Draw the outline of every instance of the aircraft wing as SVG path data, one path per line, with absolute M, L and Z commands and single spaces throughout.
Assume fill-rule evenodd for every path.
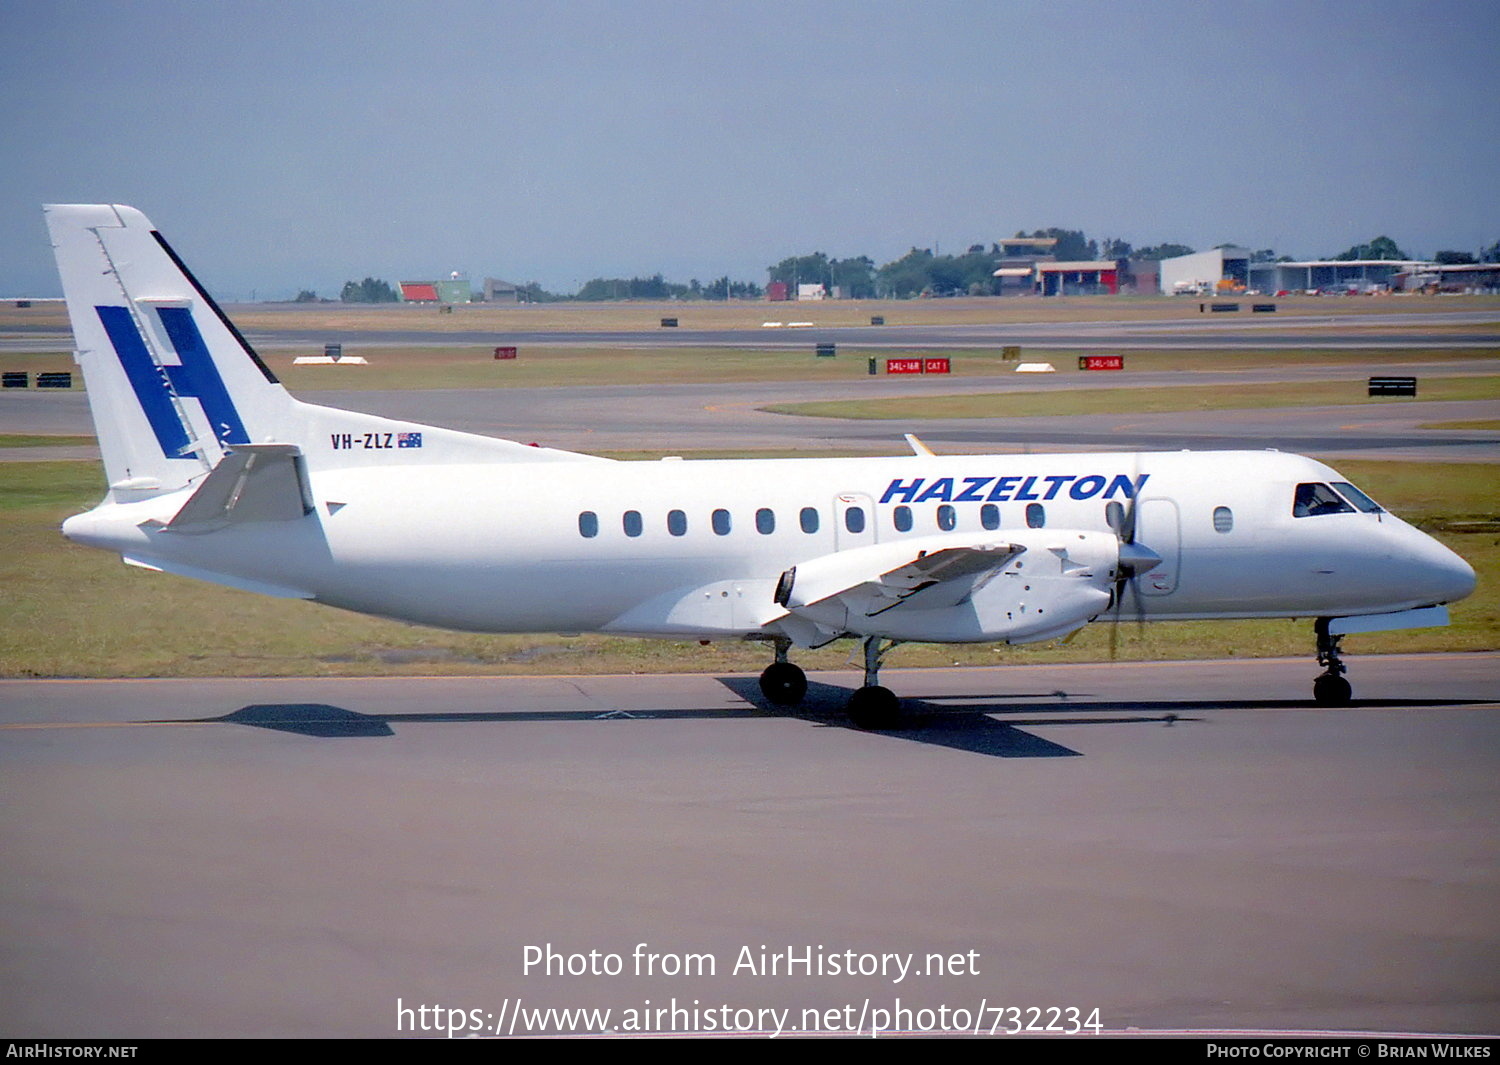
M 967 542 L 956 537 L 927 537 L 893 544 L 882 544 L 826 555 L 786 571 L 777 590 L 777 601 L 792 611 L 841 597 L 848 606 L 870 616 L 903 606 L 915 609 L 935 609 L 958 605 L 1005 568 L 1026 547 L 1004 541 Z

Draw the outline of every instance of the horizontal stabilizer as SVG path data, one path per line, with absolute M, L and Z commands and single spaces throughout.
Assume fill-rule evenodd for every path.
M 312 503 L 302 453 L 295 444 L 238 444 L 224 456 L 165 527 L 166 531 L 191 533 L 210 532 L 233 523 L 297 520 L 312 511 Z

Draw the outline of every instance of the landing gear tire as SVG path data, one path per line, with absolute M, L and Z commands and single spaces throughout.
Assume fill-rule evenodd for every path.
M 888 689 L 877 685 L 869 685 L 856 690 L 848 701 L 847 712 L 851 720 L 857 727 L 867 730 L 888 730 L 898 726 L 901 719 L 900 702 L 896 695 Z
M 1325 674 L 1316 678 L 1313 688 L 1313 695 L 1316 703 L 1323 706 L 1348 706 L 1352 698 L 1352 689 L 1348 680 L 1342 676 Z
M 1344 674 L 1346 670 L 1340 655 L 1342 634 L 1329 633 L 1331 618 L 1319 618 L 1315 624 L 1315 632 L 1317 639 L 1317 661 L 1326 670 L 1314 680 L 1313 694 L 1315 702 L 1323 706 L 1345 706 L 1351 702 L 1352 689 Z
M 775 662 L 766 668 L 759 677 L 760 689 L 767 700 L 777 706 L 791 706 L 799 704 L 806 695 L 808 684 L 805 672 L 798 666 L 789 662 Z

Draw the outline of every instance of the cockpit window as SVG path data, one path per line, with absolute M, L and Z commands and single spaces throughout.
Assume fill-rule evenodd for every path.
M 1355 510 L 1325 483 L 1304 483 L 1297 486 L 1294 499 L 1293 516 L 1298 518 L 1338 513 L 1351 513 Z
M 1383 513 L 1383 508 L 1363 492 L 1348 482 L 1333 482 L 1333 487 L 1349 502 L 1362 512 L 1367 513 Z

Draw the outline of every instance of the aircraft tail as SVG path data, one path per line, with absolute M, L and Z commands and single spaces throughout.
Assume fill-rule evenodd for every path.
M 140 211 L 119 205 L 48 205 L 45 210 L 75 339 L 76 357 L 83 374 L 112 496 L 121 502 L 175 490 L 210 472 L 231 445 L 275 438 L 291 417 L 295 402 Z
M 390 462 L 391 447 L 404 462 L 577 461 L 589 456 L 301 403 L 289 394 L 144 215 L 134 208 L 117 205 L 48 205 L 45 211 L 92 412 L 113 502 L 132 502 L 181 489 L 206 477 L 236 445 L 293 444 L 301 448 L 311 470 Z

